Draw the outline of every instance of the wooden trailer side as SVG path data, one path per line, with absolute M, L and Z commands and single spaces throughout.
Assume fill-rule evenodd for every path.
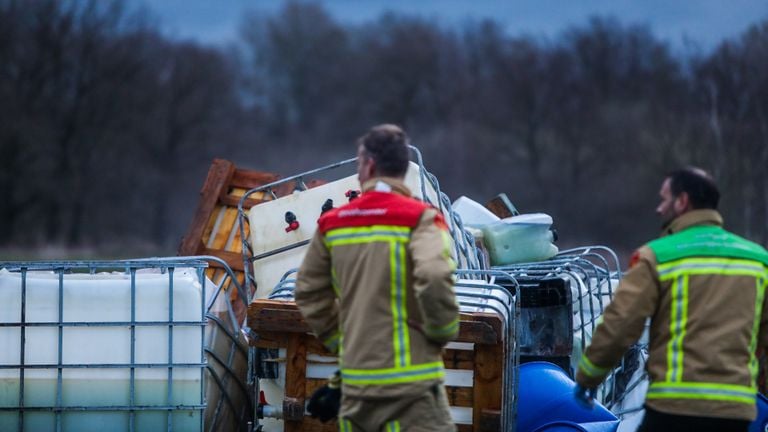
M 304 404 L 315 389 L 325 384 L 325 379 L 307 378 L 307 369 L 311 362 L 307 360 L 309 354 L 332 356 L 310 332 L 294 302 L 257 299 L 248 306 L 248 325 L 259 337 L 251 342 L 258 348 L 286 348 L 286 357 L 278 360 L 286 362 L 285 395 L 284 401 L 267 401 L 273 404 L 282 403 L 285 416 L 285 432 L 305 431 L 326 432 L 338 430 L 335 422 L 323 423 L 304 415 Z M 459 432 L 482 432 L 498 431 L 501 426 L 501 416 L 503 364 L 502 318 L 493 313 L 461 314 L 459 335 L 456 341 L 474 344 L 471 349 L 446 349 L 443 358 L 447 370 L 472 371 L 472 386 L 446 386 L 451 406 L 472 409 L 472 424 L 457 424 Z

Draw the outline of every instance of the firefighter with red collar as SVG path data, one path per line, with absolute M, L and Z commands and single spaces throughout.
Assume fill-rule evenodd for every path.
M 451 257 L 451 240 L 442 214 L 436 209 L 412 197 L 403 182 L 409 163 L 408 138 L 402 129 L 393 125 L 379 125 L 358 140 L 357 169 L 363 193 L 345 206 L 328 211 L 319 218 L 318 227 L 297 276 L 295 300 L 309 326 L 326 347 L 340 356 L 340 373 L 312 397 L 308 408 L 311 414 L 325 420 L 335 417 L 340 386 L 341 400 L 338 421 L 340 431 L 455 431 L 445 393 L 442 348 L 458 334 L 458 307 L 453 286 L 454 263 Z
M 768 312 L 765 293 L 768 286 L 768 253 L 763 247 L 724 230 L 722 217 L 716 210 L 719 198 L 717 186 L 708 174 L 698 168 L 686 168 L 669 173 L 660 190 L 661 202 L 657 209 L 664 222 L 662 237 L 647 244 L 638 250 L 595 331 L 591 342 L 581 359 L 577 373 L 577 399 L 589 401 L 591 392 L 605 377 L 630 345 L 640 337 L 646 322 L 650 318 L 647 370 L 650 382 L 645 403 L 646 413 L 639 431 L 747 431 L 750 421 L 756 417 L 756 379 L 758 371 L 757 352 L 768 344 Z

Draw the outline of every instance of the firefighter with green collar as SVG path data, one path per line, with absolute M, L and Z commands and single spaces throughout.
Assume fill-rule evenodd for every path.
M 340 355 L 340 373 L 313 395 L 307 408 L 311 415 L 325 421 L 338 416 L 339 430 L 345 432 L 376 431 L 430 431 L 441 432 L 455 430 L 444 386 L 443 346 L 457 335 L 459 326 L 459 309 L 453 286 L 454 263 L 451 257 L 452 242 L 443 216 L 437 209 L 411 197 L 410 192 L 403 182 L 409 163 L 408 139 L 403 130 L 394 125 L 379 125 L 358 140 L 358 174 L 363 194 L 344 206 L 325 212 L 318 221 L 318 228 L 298 273 L 295 294 L 296 303 L 313 331 L 329 350 Z
M 722 229 L 723 221 L 717 210 L 719 191 L 711 177 L 701 169 L 685 168 L 669 173 L 660 189 L 661 202 L 657 209 L 664 222 L 662 237 L 647 244 L 636 251 L 610 305 L 606 309 L 589 345 L 580 361 L 577 373 L 576 399 L 590 403 L 595 388 L 618 362 L 627 348 L 641 336 L 648 318 L 650 322 L 647 370 L 650 381 L 645 403 L 646 413 L 639 431 L 747 431 L 749 424 L 756 416 L 756 380 L 758 372 L 757 354 L 768 342 L 768 313 L 765 293 L 768 286 L 768 253 L 763 247 Z

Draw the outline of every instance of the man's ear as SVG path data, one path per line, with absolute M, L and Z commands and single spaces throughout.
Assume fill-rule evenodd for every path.
M 689 195 L 685 192 L 681 192 L 674 200 L 673 205 L 674 205 L 674 209 L 677 214 L 681 214 L 691 210 Z
M 368 177 L 371 178 L 375 177 L 377 172 L 376 168 L 376 164 L 373 158 L 368 158 L 366 163 L 365 168 L 367 171 Z

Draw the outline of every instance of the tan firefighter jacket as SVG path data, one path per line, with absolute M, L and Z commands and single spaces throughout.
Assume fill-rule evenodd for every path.
M 756 378 L 758 371 L 756 351 L 768 343 L 768 314 L 766 308 L 765 290 L 768 283 L 768 254 L 764 248 L 723 230 L 721 217 L 715 210 L 693 210 L 675 219 L 663 237 L 649 243 L 638 250 L 611 303 L 607 308 L 579 365 L 576 382 L 586 387 L 596 387 L 619 360 L 627 348 L 639 338 L 649 317 L 649 358 L 646 366 L 650 382 L 645 404 L 658 411 L 672 414 L 752 420 L 756 415 Z
M 343 395 L 365 398 L 378 398 L 420 394 L 444 379 L 441 349 L 458 331 L 458 307 L 453 286 L 454 263 L 450 254 L 452 245 L 442 214 L 437 210 L 413 198 L 402 182 L 391 178 L 374 178 L 363 184 L 363 195 L 344 206 L 327 212 L 318 219 L 318 228 L 297 276 L 295 300 L 307 322 L 317 336 L 332 352 L 339 352 Z

